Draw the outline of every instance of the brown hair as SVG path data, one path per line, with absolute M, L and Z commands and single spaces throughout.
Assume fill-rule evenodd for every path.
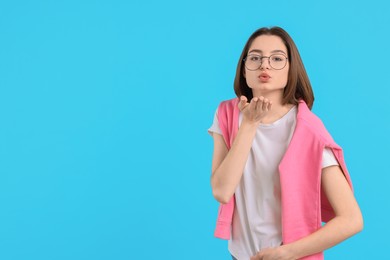
M 264 27 L 255 31 L 249 38 L 241 54 L 237 67 L 234 83 L 234 89 L 238 98 L 242 95 L 246 96 L 249 101 L 254 97 L 251 89 L 247 84 L 244 74 L 245 65 L 243 60 L 246 57 L 250 47 L 256 38 L 262 35 L 272 35 L 280 37 L 286 46 L 288 53 L 288 60 L 290 65 L 287 84 L 284 90 L 282 102 L 284 105 L 288 103 L 297 105 L 300 99 L 304 100 L 310 109 L 312 108 L 314 101 L 314 96 L 312 88 L 298 50 L 293 40 L 285 30 L 279 27 L 272 27 L 270 28 Z

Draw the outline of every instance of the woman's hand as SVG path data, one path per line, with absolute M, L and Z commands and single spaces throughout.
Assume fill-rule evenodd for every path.
M 250 260 L 292 260 L 296 259 L 292 254 L 290 250 L 285 246 L 281 246 L 273 248 L 267 248 L 260 251 L 255 255 L 250 258 Z
M 258 97 L 253 97 L 249 104 L 247 99 L 245 96 L 241 96 L 240 99 L 238 106 L 240 110 L 243 114 L 243 121 L 246 121 L 250 123 L 257 124 L 261 123 L 264 117 L 271 108 L 272 106 L 272 102 L 262 96 Z

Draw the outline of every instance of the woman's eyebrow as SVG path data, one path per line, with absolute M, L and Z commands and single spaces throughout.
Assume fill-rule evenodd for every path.
M 274 50 L 270 52 L 273 53 L 282 53 L 286 55 L 287 55 L 284 51 L 280 50 Z
M 248 52 L 249 53 L 256 52 L 261 54 L 264 52 L 258 49 L 253 49 Z M 288 55 L 282 50 L 274 50 L 270 52 L 273 53 L 282 53 L 286 55 Z
M 262 53 L 262 51 L 257 49 L 253 49 L 251 50 L 247 53 L 257 52 L 258 53 Z

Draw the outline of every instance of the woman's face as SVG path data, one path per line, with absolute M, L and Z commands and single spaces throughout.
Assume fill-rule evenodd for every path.
M 248 85 L 252 90 L 254 96 L 264 95 L 270 92 L 279 92 L 283 95 L 283 90 L 287 84 L 288 78 L 289 64 L 288 60 L 285 60 L 288 56 L 287 48 L 280 37 L 272 35 L 261 35 L 255 39 L 249 49 L 246 62 L 244 76 Z M 267 58 L 271 56 L 271 59 Z M 258 64 L 258 69 L 256 65 L 256 64 Z M 249 65 L 250 69 L 247 69 Z

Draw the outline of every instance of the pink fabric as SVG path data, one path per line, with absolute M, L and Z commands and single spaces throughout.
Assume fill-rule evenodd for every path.
M 238 105 L 239 99 L 238 98 L 225 102 L 221 103 L 218 109 L 218 121 L 224 138 L 228 149 L 230 149 L 234 139 L 238 131 L 239 122 L 238 120 L 239 110 Z M 215 237 L 228 240 L 230 237 L 230 232 L 233 215 L 235 204 L 235 199 L 234 194 L 227 204 L 220 204 L 216 228 L 214 233 Z
M 291 243 L 312 233 L 320 228 L 322 221 L 327 222 L 335 216 L 332 208 L 321 188 L 321 173 L 322 155 L 324 147 L 331 148 L 343 171 L 347 180 L 352 188 L 350 177 L 344 161 L 342 149 L 335 143 L 330 135 L 325 128 L 320 119 L 311 112 L 304 101 L 300 101 L 298 107 L 297 122 L 292 139 L 282 160 L 279 165 L 281 188 L 282 192 L 281 196 L 282 212 L 282 235 L 284 244 Z M 235 98 L 221 103 L 218 109 L 218 119 L 223 136 L 229 150 L 238 131 L 238 122 L 239 112 L 238 105 L 239 99 Z M 219 211 L 215 232 L 216 237 L 224 239 L 230 239 L 231 226 L 235 204 L 234 195 L 227 204 L 220 204 Z M 323 259 L 323 252 L 303 258 L 306 260 L 318 260 Z

